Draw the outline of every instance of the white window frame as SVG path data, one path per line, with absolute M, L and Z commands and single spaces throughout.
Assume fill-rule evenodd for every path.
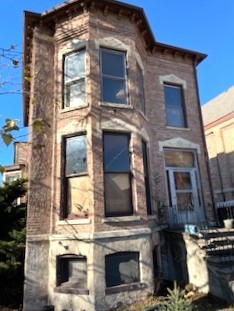
M 84 47 L 80 49 L 64 55 L 63 66 L 63 109 L 72 108 L 80 108 L 86 106 L 86 48 Z M 79 76 L 78 74 L 75 78 L 68 80 L 70 81 L 66 81 L 66 63 L 69 59 L 70 58 L 80 53 L 84 53 L 84 71 L 83 75 Z M 84 96 L 84 99 L 82 100 L 78 98 L 72 100 L 76 102 L 73 104 L 71 104 L 71 100 L 67 99 L 68 93 L 68 87 L 73 84 L 82 82 L 82 80 L 85 82 L 81 83 L 82 87 L 84 88 L 84 92 L 80 94 Z

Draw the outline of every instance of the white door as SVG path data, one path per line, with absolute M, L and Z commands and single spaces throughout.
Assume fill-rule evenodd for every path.
M 200 203 L 198 185 L 196 178 L 196 169 L 176 168 L 172 168 L 168 170 L 168 179 L 170 191 L 171 207 L 173 211 L 170 216 L 177 219 L 171 219 L 172 222 L 183 223 L 181 224 L 190 223 L 196 223 L 199 221 L 199 217 Z

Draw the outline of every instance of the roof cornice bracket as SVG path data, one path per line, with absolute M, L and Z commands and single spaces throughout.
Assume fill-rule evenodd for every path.
M 108 8 L 108 6 L 104 6 L 103 14 L 106 16 L 108 13 L 109 6 Z
M 90 10 L 94 10 L 95 6 L 95 1 L 91 1 L 90 6 Z
M 118 19 L 122 19 L 121 18 L 123 14 L 123 11 L 120 9 L 118 13 Z
M 85 2 L 81 2 L 80 5 L 83 10 L 83 13 L 87 13 L 88 11 L 88 10 L 87 6 Z

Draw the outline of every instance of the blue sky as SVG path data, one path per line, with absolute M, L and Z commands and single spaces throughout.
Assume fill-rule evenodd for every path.
M 200 97 L 202 105 L 234 85 L 234 0 L 198 0 L 194 1 L 182 0 L 123 0 L 123 2 L 142 7 L 144 9 L 150 25 L 157 41 L 179 47 L 193 50 L 208 54 L 208 58 L 201 63 L 198 67 L 198 73 Z M 2 6 L 0 24 L 0 48 L 7 48 L 12 44 L 16 45 L 18 51 L 22 51 L 23 25 L 23 10 L 40 13 L 63 2 L 58 0 L 6 0 Z M 18 94 L 9 94 L 5 95 L 0 95 L 0 126 L 4 123 L 5 118 L 8 117 L 20 120 L 19 126 L 23 126 L 22 121 L 22 97 Z M 0 165 L 10 165 L 13 161 L 13 157 L 12 146 L 6 148 L 1 140 L 0 143 Z M 27 131 L 24 129 L 20 131 L 18 141 L 25 141 Z M 19 68 L 13 72 L 14 77 L 20 80 L 21 76 L 21 69 Z M 0 67 L 0 82 L 5 73 Z

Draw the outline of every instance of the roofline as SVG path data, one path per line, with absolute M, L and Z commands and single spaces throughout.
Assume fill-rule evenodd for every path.
M 23 43 L 24 47 L 23 74 L 23 104 L 24 125 L 28 126 L 28 113 L 30 97 L 30 78 L 25 80 L 25 75 L 29 69 L 30 61 L 30 54 L 32 34 L 32 30 L 37 23 L 44 22 L 54 25 L 56 19 L 67 14 L 69 10 L 77 11 L 78 7 L 81 10 L 85 11 L 96 6 L 100 8 L 108 9 L 109 7 L 118 12 L 121 13 L 123 9 L 126 10 L 125 14 L 129 15 L 129 17 L 137 23 L 146 42 L 147 48 L 152 51 L 161 50 L 164 54 L 168 51 L 172 52 L 175 54 L 180 54 L 194 58 L 195 67 L 208 56 L 198 52 L 177 47 L 157 42 L 152 31 L 147 18 L 143 9 L 136 6 L 113 0 L 73 0 L 67 1 L 49 10 L 45 11 L 41 14 L 27 11 L 24 11 L 24 34 Z

